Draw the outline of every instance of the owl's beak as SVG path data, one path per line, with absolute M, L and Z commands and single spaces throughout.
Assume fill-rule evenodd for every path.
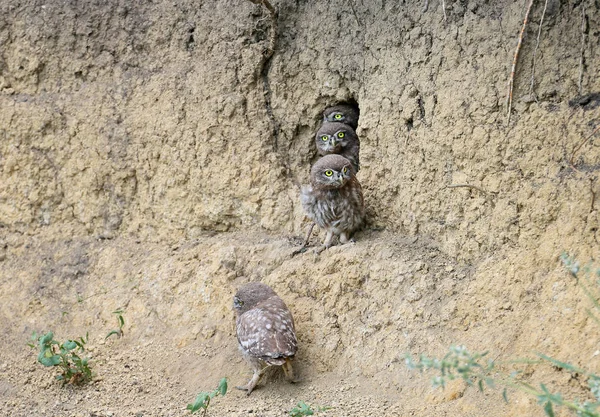
M 331 142 L 332 147 L 335 147 L 337 143 L 335 139 L 332 139 Z

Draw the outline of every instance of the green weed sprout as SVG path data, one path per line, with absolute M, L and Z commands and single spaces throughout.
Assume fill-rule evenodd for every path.
M 571 401 L 563 399 L 560 394 L 550 392 L 544 384 L 540 384 L 539 388 L 516 379 L 518 373 L 512 373 L 508 376 L 501 376 L 494 378 L 489 377 L 489 373 L 494 369 L 495 365 L 493 361 L 483 362 L 486 353 L 476 353 L 472 354 L 463 346 L 452 346 L 447 354 L 441 359 L 429 358 L 421 354 L 419 361 L 414 361 L 410 355 L 405 355 L 405 362 L 408 368 L 421 371 L 434 370 L 439 374 L 432 378 L 432 386 L 437 387 L 444 387 L 450 380 L 462 379 L 469 385 L 477 385 L 480 391 L 484 391 L 484 385 L 494 389 L 497 384 L 504 386 L 503 395 L 504 400 L 508 403 L 507 388 L 514 388 L 536 397 L 548 417 L 554 417 L 554 406 L 564 406 L 576 412 L 577 416 L 594 417 L 600 417 L 600 377 L 592 373 L 542 354 L 536 354 L 542 360 L 532 361 L 524 361 L 525 363 L 536 364 L 547 362 L 562 369 L 587 376 L 590 391 L 595 399 L 594 403 L 587 401 L 583 402 L 576 400 Z
M 194 403 L 187 405 L 187 409 L 193 414 L 197 412 L 202 409 L 203 411 L 202 417 L 207 416 L 206 415 L 211 399 L 219 395 L 223 396 L 226 394 L 228 385 L 227 384 L 227 378 L 222 378 L 219 383 L 217 388 L 210 392 L 202 392 L 198 394 Z
M 68 340 L 61 344 L 53 338 L 53 332 L 49 332 L 43 335 L 39 336 L 34 332 L 32 336 L 32 342 L 27 345 L 33 348 L 39 347 L 38 362 L 47 367 L 58 367 L 61 373 L 55 378 L 66 384 L 78 385 L 86 383 L 92 380 L 92 372 L 90 367 L 88 358 L 82 357 L 79 354 L 84 351 L 84 346 L 90 338 L 87 333 L 85 338 L 81 337 L 75 340 Z
M 517 379 L 518 372 L 514 372 L 509 375 L 503 375 L 501 370 L 495 368 L 495 362 L 491 360 L 485 361 L 486 353 L 471 353 L 463 346 L 451 346 L 448 353 L 441 359 L 429 358 L 422 354 L 416 362 L 409 353 L 404 356 L 407 367 L 422 372 L 429 370 L 437 371 L 432 380 L 433 387 L 444 386 L 449 380 L 462 379 L 469 385 L 476 385 L 482 392 L 485 386 L 492 388 L 497 384 L 504 386 L 503 395 L 504 400 L 508 402 L 507 388 L 513 388 L 534 396 L 548 417 L 555 417 L 554 408 L 560 406 L 568 408 L 578 416 L 589 417 L 600 417 L 600 376 L 584 369 L 558 360 L 543 354 L 537 353 L 538 360 L 530 360 L 512 361 L 508 363 L 520 363 L 535 364 L 546 363 L 569 372 L 585 376 L 587 380 L 589 391 L 594 400 L 590 401 L 570 400 L 564 399 L 560 393 L 552 393 L 543 383 L 539 383 L 539 388 Z M 595 268 L 590 264 L 581 267 L 578 261 L 564 252 L 560 258 L 568 272 L 577 279 L 578 284 L 592 303 L 596 312 L 600 314 L 600 303 L 598 299 L 598 288 L 600 284 L 600 268 Z M 589 316 L 600 325 L 600 319 L 591 309 L 585 309 Z M 500 375 L 492 379 L 489 375 L 493 369 Z
M 440 387 L 444 388 L 448 381 L 458 379 L 462 379 L 469 385 L 477 385 L 482 392 L 484 383 L 492 388 L 493 382 L 491 378 L 486 377 L 487 373 L 492 370 L 494 366 L 494 361 L 489 361 L 484 364 L 482 360 L 488 352 L 471 354 L 464 346 L 451 346 L 448 353 L 441 359 L 430 359 L 424 355 L 420 355 L 419 359 L 416 363 L 409 354 L 405 355 L 405 364 L 410 369 L 415 369 L 421 372 L 432 369 L 439 371 L 440 375 L 436 376 L 431 380 L 434 387 Z
M 111 336 L 116 334 L 117 338 L 121 338 L 124 334 L 124 332 L 123 328 L 125 323 L 124 320 L 123 316 L 124 310 L 120 309 L 118 309 L 112 312 L 112 313 L 117 315 L 117 319 L 119 328 L 118 329 L 114 329 L 108 333 L 105 337 L 106 340 L 107 339 Z
M 330 409 L 330 407 L 316 407 L 316 411 L 303 401 L 299 401 L 295 408 L 290 411 L 290 416 L 295 417 L 310 416 L 315 414 L 315 412 L 324 411 Z

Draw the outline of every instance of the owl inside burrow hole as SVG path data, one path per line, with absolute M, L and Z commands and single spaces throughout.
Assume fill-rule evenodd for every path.
M 300 199 L 305 214 L 313 222 L 309 225 L 303 246 L 293 254 L 303 252 L 307 247 L 315 224 L 327 232 L 323 244 L 314 251 L 319 253 L 333 245 L 336 236 L 341 244 L 351 242 L 352 234 L 362 227 L 365 219 L 365 209 L 362 188 L 356 176 L 360 168 L 359 163 L 360 141 L 356 133 L 360 113 L 357 104 L 347 103 L 326 108 L 323 113 L 323 123 L 315 135 L 315 143 L 318 153 L 321 157 L 310 169 L 310 184 L 301 186 Z

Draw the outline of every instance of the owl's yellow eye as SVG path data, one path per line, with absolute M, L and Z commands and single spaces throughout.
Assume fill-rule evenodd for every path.
M 334 119 L 338 120 L 342 119 L 343 115 L 341 113 L 337 113 L 334 115 Z
M 346 174 L 348 172 L 348 168 L 346 167 L 345 166 L 342 170 L 343 174 Z
M 326 141 L 328 140 L 328 136 L 324 135 L 322 137 L 321 135 L 321 139 L 322 141 Z
M 339 139 L 340 137 L 340 139 L 345 137 L 345 133 L 343 132 L 338 132 L 337 135 Z
M 331 177 L 333 175 L 333 171 L 331 170 L 327 170 L 326 169 L 325 174 L 327 177 Z

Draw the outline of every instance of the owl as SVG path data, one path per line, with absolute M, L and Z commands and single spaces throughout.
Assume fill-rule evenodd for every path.
M 319 252 L 332 246 L 333 235 L 339 236 L 339 241 L 343 244 L 348 242 L 353 232 L 360 228 L 363 223 L 365 216 L 364 202 L 361 185 L 356 178 L 354 168 L 349 160 L 340 155 L 333 154 L 324 156 L 315 163 L 311 169 L 310 178 L 310 184 L 302 187 L 300 196 L 302 207 L 309 218 L 321 228 L 327 231 L 325 240 Z
M 348 159 L 352 163 L 355 173 L 359 171 L 359 158 L 360 144 L 359 139 L 354 130 L 349 126 L 345 124 L 336 122 L 324 122 L 322 126 L 315 135 L 315 142 L 319 155 L 338 154 L 343 156 Z
M 294 382 L 294 375 L 291 362 L 297 350 L 297 342 L 293 317 L 283 300 L 267 285 L 259 282 L 252 282 L 241 287 L 234 297 L 233 305 L 237 316 L 236 325 L 236 331 L 239 347 L 245 359 L 253 369 L 253 376 L 247 384 L 236 388 L 247 391 L 247 396 L 251 393 L 260 380 L 266 369 L 270 366 L 277 365 L 282 366 L 285 376 L 289 381 Z
M 335 105 L 324 110 L 323 114 L 325 122 L 340 122 L 346 124 L 350 126 L 356 131 L 358 125 L 359 113 L 358 109 L 354 106 L 345 104 Z

